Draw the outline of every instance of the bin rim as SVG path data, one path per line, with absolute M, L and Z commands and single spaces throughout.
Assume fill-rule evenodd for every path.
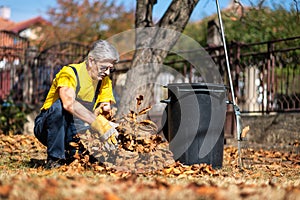
M 166 88 L 175 87 L 182 87 L 191 86 L 189 87 L 199 86 L 205 88 L 221 88 L 219 89 L 224 88 L 222 89 L 227 90 L 228 88 L 228 86 L 223 84 L 211 83 L 207 83 L 201 82 L 199 83 L 170 83 L 166 86 L 165 86 Z

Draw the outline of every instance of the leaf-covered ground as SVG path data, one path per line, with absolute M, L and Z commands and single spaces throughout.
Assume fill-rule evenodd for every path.
M 81 160 L 74 161 L 70 166 L 64 166 L 58 169 L 46 170 L 41 166 L 46 158 L 45 149 L 32 135 L 20 135 L 10 136 L 0 135 L 0 199 L 102 199 L 112 200 L 125 199 L 223 199 L 285 199 L 289 200 L 300 199 L 300 150 L 297 145 L 291 152 L 280 152 L 276 151 L 247 149 L 244 153 L 244 169 L 237 166 L 237 148 L 230 146 L 225 146 L 223 165 L 222 169 L 213 169 L 208 165 L 203 164 L 190 166 L 185 166 L 179 163 L 175 163 L 162 169 L 145 173 L 134 174 L 127 171 L 117 171 L 112 168 L 87 163 Z

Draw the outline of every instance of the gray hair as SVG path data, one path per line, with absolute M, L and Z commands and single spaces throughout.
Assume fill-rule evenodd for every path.
M 119 60 L 119 55 L 115 47 L 108 42 L 104 40 L 99 40 L 92 44 L 90 51 L 88 52 L 88 57 L 91 57 L 98 61 L 113 61 L 113 63 L 117 63 Z

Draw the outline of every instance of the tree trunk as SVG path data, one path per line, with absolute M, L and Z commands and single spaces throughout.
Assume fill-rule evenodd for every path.
M 129 109 L 135 110 L 136 100 L 135 98 L 139 95 L 143 95 L 144 97 L 142 108 L 151 105 L 153 102 L 153 90 L 156 78 L 159 74 L 161 66 L 170 49 L 174 46 L 188 22 L 192 12 L 199 0 L 173 0 L 169 7 L 159 22 L 155 25 L 153 24 L 152 15 L 152 10 L 157 0 L 137 0 L 136 15 L 135 25 L 136 27 L 136 48 L 134 57 L 131 65 L 132 69 L 127 74 L 126 84 L 121 97 L 120 107 L 118 113 L 119 116 L 128 113 Z

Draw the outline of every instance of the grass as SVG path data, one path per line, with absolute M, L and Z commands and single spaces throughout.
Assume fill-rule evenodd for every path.
M 46 170 L 37 165 L 37 161 L 43 162 L 46 157 L 45 148 L 35 141 L 34 137 L 30 136 L 14 136 L 9 139 L 0 135 L 0 199 L 106 199 L 114 200 L 123 199 L 270 199 L 274 200 L 281 199 L 299 199 L 300 195 L 300 160 L 299 156 L 292 153 L 283 153 L 275 151 L 257 150 L 250 150 L 248 157 L 251 158 L 249 168 L 239 168 L 236 163 L 237 152 L 235 147 L 226 147 L 224 151 L 223 167 L 214 171 L 213 173 L 206 173 L 196 175 L 182 174 L 166 174 L 158 173 L 134 174 L 127 172 L 120 172 L 112 170 L 106 170 L 98 171 L 93 167 L 85 169 L 77 167 L 80 165 L 66 166 L 58 169 Z M 34 158 L 35 162 L 30 161 Z

